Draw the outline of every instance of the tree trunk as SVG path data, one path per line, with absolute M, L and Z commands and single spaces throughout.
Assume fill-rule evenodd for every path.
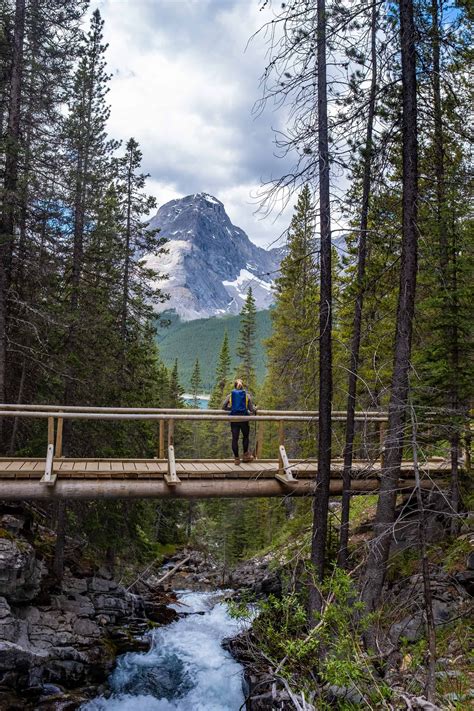
M 59 500 L 57 505 L 56 543 L 55 547 L 53 565 L 53 571 L 58 581 L 61 581 L 64 573 L 64 558 L 65 550 L 66 530 L 67 514 L 65 501 Z
M 331 454 L 332 361 L 332 293 L 330 199 L 328 127 L 326 63 L 326 13 L 325 0 L 317 0 L 317 73 L 319 186 L 321 248 L 319 329 L 320 343 L 319 378 L 319 426 L 318 449 L 318 468 L 313 510 L 313 522 L 311 560 L 320 581 L 323 577 L 326 553 Z M 310 620 L 314 621 L 314 613 L 321 609 L 323 599 L 315 582 L 310 586 L 309 597 Z
M 460 524 L 458 515 L 460 502 L 459 481 L 459 468 L 458 464 L 460 439 L 460 423 L 457 415 L 461 413 L 458 385 L 459 363 L 460 358 L 459 349 L 459 332 L 458 328 L 459 316 L 457 269 L 457 259 L 456 236 L 455 230 L 453 230 L 453 238 L 451 262 L 451 281 L 450 296 L 452 301 L 451 310 L 451 321 L 452 327 L 448 335 L 450 346 L 450 363 L 452 376 L 451 399 L 451 406 L 456 415 L 454 429 L 450 441 L 452 467 L 451 472 L 451 503 L 453 514 L 451 525 L 451 535 L 458 535 Z
M 15 9 L 12 63 L 11 67 L 10 94 L 7 133 L 5 144 L 5 166 L 3 180 L 3 201 L 0 217 L 0 402 L 5 402 L 7 398 L 6 387 L 7 357 L 8 296 L 15 229 L 20 148 L 20 117 L 23 71 L 23 52 L 25 21 L 25 0 L 17 0 Z M 3 447 L 3 419 L 0 419 L 0 447 Z
M 445 179 L 445 147 L 441 95 L 440 28 L 439 5 L 437 0 L 432 0 L 431 5 L 432 29 L 431 27 L 433 69 L 432 73 L 434 126 L 434 167 L 436 182 L 437 221 L 438 227 L 440 290 L 443 297 L 443 309 L 448 315 L 445 335 L 450 365 L 449 407 L 455 412 L 459 409 L 458 376 L 459 370 L 457 288 L 456 261 L 456 249 L 452 248 L 452 260 L 450 252 Z M 452 467 L 451 474 L 451 505 L 454 516 L 451 520 L 451 533 L 456 536 L 459 524 L 457 517 L 459 506 L 459 473 L 458 469 L 459 445 L 459 433 L 457 420 L 450 438 L 450 446 Z
M 426 634 L 428 642 L 428 670 L 425 691 L 427 699 L 432 703 L 435 703 L 436 662 L 436 639 L 431 585 L 425 533 L 426 527 L 426 518 L 423 501 L 418 460 L 417 439 L 417 428 L 415 416 L 412 408 L 411 414 L 412 434 L 412 445 L 415 481 L 416 483 L 415 489 L 418 509 L 418 537 L 421 560 L 424 595 L 424 602 L 426 626 Z
M 394 353 L 394 361 L 384 463 L 381 476 L 380 490 L 374 526 L 374 539 L 370 547 L 365 572 L 365 583 L 362 595 L 368 612 L 373 611 L 380 601 L 390 547 L 391 534 L 395 516 L 396 492 L 395 486 L 399 477 L 403 450 L 409 386 L 409 373 L 411 352 L 412 326 L 414 311 L 417 268 L 417 247 L 418 239 L 417 216 L 418 181 L 416 79 L 416 37 L 413 13 L 413 0 L 400 0 L 401 55 L 402 59 L 402 100 L 403 108 L 402 129 L 403 143 L 402 148 L 403 164 L 402 227 L 401 265 Z
M 131 219 L 132 197 L 132 177 L 133 169 L 132 165 L 133 157 L 133 153 L 130 148 L 129 164 L 127 174 L 127 208 L 125 242 L 125 258 L 123 284 L 122 309 L 121 324 L 121 330 L 123 365 L 125 365 L 126 353 L 126 343 L 129 296 L 130 249 L 131 237 Z
M 343 485 L 340 539 L 338 562 L 340 566 L 347 567 L 348 561 L 348 550 L 351 472 L 353 457 L 353 448 L 355 428 L 355 411 L 363 308 L 365 273 L 367 245 L 367 234 L 369 207 L 372 180 L 373 134 L 373 127 L 377 87 L 377 63 L 376 40 L 378 7 L 375 1 L 372 6 L 371 17 L 371 80 L 364 157 L 363 186 L 358 251 L 357 276 L 357 294 L 354 313 L 354 324 L 351 345 L 348 384 L 347 413 L 344 454 Z
M 19 387 L 18 392 L 17 403 L 20 404 L 23 402 L 23 398 L 24 388 L 26 377 L 26 359 L 24 359 L 22 365 Z M 11 435 L 9 449 L 9 455 L 11 456 L 14 454 L 18 429 L 19 418 L 15 417 L 13 420 L 12 432 Z

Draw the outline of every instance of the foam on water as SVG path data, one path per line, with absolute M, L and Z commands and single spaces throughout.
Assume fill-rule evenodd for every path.
M 128 653 L 118 658 L 116 668 L 109 681 L 113 692 L 110 698 L 99 697 L 81 706 L 81 711 L 201 711 L 238 711 L 244 701 L 242 686 L 242 668 L 221 645 L 223 638 L 234 636 L 240 631 L 242 625 L 229 617 L 226 605 L 219 602 L 215 593 L 183 592 L 178 595 L 179 604 L 173 605 L 177 610 L 200 614 L 192 614 L 162 628 L 152 631 L 152 648 L 146 653 Z

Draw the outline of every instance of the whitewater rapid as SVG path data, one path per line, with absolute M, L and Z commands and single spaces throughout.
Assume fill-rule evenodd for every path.
M 210 592 L 183 592 L 178 593 L 178 604 L 172 606 L 179 611 L 204 614 L 191 614 L 150 633 L 152 640 L 151 649 L 146 653 L 128 653 L 119 657 L 114 671 L 109 680 L 112 695 L 107 698 L 101 696 L 81 706 L 80 711 L 238 711 L 244 702 L 244 696 L 242 688 L 243 669 L 221 645 L 222 639 L 237 635 L 242 628 L 242 624 L 231 618 L 225 605 L 218 594 Z

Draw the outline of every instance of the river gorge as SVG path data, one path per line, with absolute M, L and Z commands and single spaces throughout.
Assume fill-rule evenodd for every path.
M 151 643 L 150 650 L 145 653 L 132 652 L 120 656 L 109 681 L 112 694 L 107 698 L 100 696 L 82 706 L 80 711 L 133 711 L 138 708 L 143 711 L 237 711 L 244 705 L 243 682 L 243 669 L 222 646 L 223 639 L 237 634 L 242 625 L 231 618 L 221 592 L 202 592 L 182 591 L 177 594 L 177 603 L 172 605 L 183 617 L 166 626 L 158 628 L 149 633 Z

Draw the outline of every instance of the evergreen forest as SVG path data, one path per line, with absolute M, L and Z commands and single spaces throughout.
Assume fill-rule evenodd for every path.
M 471 465 L 473 380 L 472 260 L 473 256 L 472 175 L 472 5 L 464 0 L 338 0 L 253 0 L 258 7 L 273 12 L 251 42 L 264 35 L 267 51 L 255 113 L 269 106 L 285 115 L 285 130 L 274 132 L 275 150 L 288 170 L 261 185 L 260 208 L 269 218 L 282 199 L 293 210 L 284 235 L 284 255 L 273 285 L 274 303 L 269 311 L 257 312 L 251 286 L 239 317 L 171 324 L 167 333 L 167 275 L 149 267 L 167 252 L 167 239 L 148 226 L 156 210 L 138 141 L 131 135 L 108 135 L 110 77 L 101 11 L 86 0 L 0 0 L 0 402 L 11 405 L 193 409 L 201 392 L 209 392 L 209 409 L 219 409 L 239 377 L 259 410 L 311 411 L 310 421 L 285 423 L 285 448 L 290 460 L 318 461 L 312 495 L 265 498 L 55 499 L 16 502 L 49 536 L 43 555 L 52 590 L 62 582 L 77 549 L 94 569 L 104 568 L 127 587 L 150 566 L 182 551 L 196 551 L 218 568 L 222 587 L 232 587 L 233 571 L 257 569 L 263 559 L 280 581 L 278 592 L 237 595 L 231 605 L 232 616 L 253 621 L 244 641 L 246 663 L 262 681 L 262 700 L 247 709 L 469 709 L 474 700 L 472 609 L 473 578 Z M 159 423 L 155 420 L 64 419 L 62 457 L 150 460 L 159 456 Z M 173 446 L 179 459 L 232 459 L 227 422 L 175 422 Z M 45 458 L 48 420 L 8 416 L 0 413 L 1 458 Z M 416 589 L 421 631 L 390 636 L 410 604 L 402 597 L 404 581 Z M 354 496 L 360 461 L 379 466 L 377 487 L 366 496 Z M 282 435 L 274 423 L 266 423 L 257 457 L 276 460 Z M 439 589 L 457 589 L 457 603 L 441 620 Z M 429 461 L 445 462 L 445 479 L 433 479 Z M 360 418 L 359 413 L 387 413 L 383 422 Z M 257 425 L 250 423 L 251 452 L 257 447 Z M 11 515 L 14 503 L 5 501 L 1 511 Z M 412 474 L 404 475 L 401 463 L 409 461 Z M 0 526 L 0 542 L 11 535 Z M 403 477 L 412 485 L 399 490 Z

